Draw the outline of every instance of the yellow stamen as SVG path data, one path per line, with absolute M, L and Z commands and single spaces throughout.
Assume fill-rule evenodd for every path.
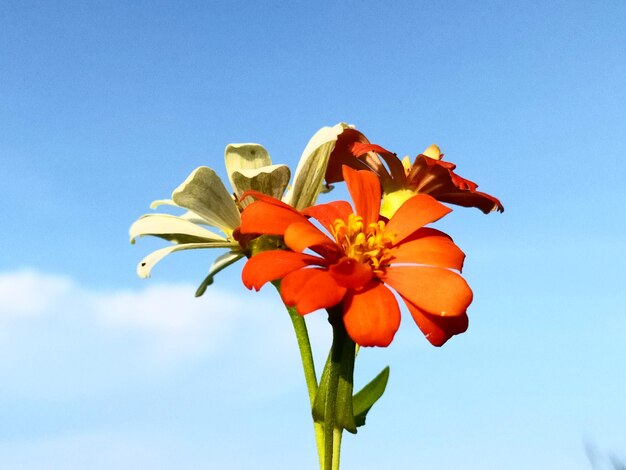
M 385 233 L 386 226 L 384 221 L 380 221 L 372 223 L 365 227 L 363 222 L 363 218 L 354 214 L 350 214 L 347 223 L 341 219 L 337 219 L 333 224 L 331 231 L 338 245 L 342 247 L 346 256 L 361 263 L 369 264 L 375 272 L 380 272 L 385 265 L 387 260 L 389 250 L 392 246 L 395 238 L 393 234 Z

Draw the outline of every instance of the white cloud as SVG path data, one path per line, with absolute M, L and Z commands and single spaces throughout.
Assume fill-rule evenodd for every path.
M 27 396 L 63 397 L 110 393 L 138 383 L 162 381 L 197 367 L 215 380 L 215 388 L 236 396 L 262 397 L 301 384 L 303 379 L 295 337 L 287 314 L 276 292 L 269 287 L 258 293 L 248 291 L 242 286 L 240 290 L 209 289 L 202 298 L 194 298 L 195 286 L 184 284 L 159 284 L 148 281 L 143 289 L 102 290 L 86 287 L 71 278 L 25 269 L 20 271 L 0 273 L 0 373 L 6 378 L 4 393 L 10 397 Z M 330 342 L 330 331 L 321 311 L 312 319 L 310 333 L 317 350 L 316 358 L 323 361 Z M 255 389 L 254 395 L 245 391 Z
M 56 309 L 68 296 L 75 287 L 69 278 L 62 276 L 45 276 L 32 269 L 25 269 L 16 272 L 0 273 L 0 321 L 8 317 L 31 316 L 45 313 Z

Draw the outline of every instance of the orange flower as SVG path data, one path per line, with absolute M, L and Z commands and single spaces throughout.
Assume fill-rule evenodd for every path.
M 379 216 L 381 194 L 379 181 L 374 173 L 343 167 L 343 175 L 354 203 L 355 211 L 346 200 L 312 206 L 300 212 L 276 199 L 255 192 L 256 200 L 242 212 L 241 234 L 281 235 L 290 251 L 282 250 L 265 251 L 250 257 L 243 270 L 242 279 L 247 288 L 259 290 L 266 282 L 281 279 L 281 296 L 286 305 L 294 306 L 300 315 L 341 304 L 344 324 L 350 337 L 361 346 L 388 346 L 400 324 L 400 310 L 393 289 L 399 294 L 419 327 L 433 345 L 441 346 L 452 336 L 466 331 L 468 323 L 466 310 L 472 299 L 472 291 L 457 271 L 461 271 L 464 254 L 445 233 L 423 226 L 445 216 L 451 210 L 430 196 L 421 194 L 408 199 L 388 221 Z M 324 233 L 307 218 L 315 218 L 329 233 Z
M 355 130 L 341 135 L 330 158 L 326 173 L 326 180 L 328 184 L 342 180 L 341 167 L 347 165 L 356 169 L 368 169 L 379 176 L 383 188 L 384 196 L 381 214 L 389 216 L 407 199 L 415 194 L 428 194 L 440 201 L 467 207 L 475 207 L 486 213 L 496 210 L 503 213 L 504 208 L 498 199 L 485 193 L 477 191 L 477 184 L 458 175 L 453 170 L 457 167 L 453 163 L 441 161 L 443 157 L 438 146 L 432 145 L 421 154 L 417 156 L 412 164 L 407 157 L 402 161 L 393 153 L 375 144 L 371 144 L 363 134 Z

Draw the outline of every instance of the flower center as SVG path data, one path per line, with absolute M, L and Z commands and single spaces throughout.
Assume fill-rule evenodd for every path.
M 374 271 L 380 271 L 383 266 L 389 250 L 392 246 L 395 238 L 393 234 L 385 233 L 385 222 L 370 223 L 367 227 L 364 226 L 363 218 L 354 214 L 349 214 L 347 225 L 343 219 L 336 219 L 332 227 L 332 233 L 339 246 L 341 246 L 346 256 L 361 263 L 369 264 Z

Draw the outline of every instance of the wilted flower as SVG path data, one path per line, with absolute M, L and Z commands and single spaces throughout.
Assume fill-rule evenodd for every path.
M 347 165 L 353 168 L 373 171 L 380 179 L 383 191 L 382 215 L 389 217 L 409 198 L 416 194 L 428 194 L 440 201 L 467 207 L 475 207 L 486 213 L 496 210 L 502 212 L 504 208 L 498 199 L 485 193 L 477 191 L 477 184 L 458 175 L 453 170 L 457 167 L 452 163 L 442 161 L 443 155 L 437 145 L 432 145 L 422 153 L 416 157 L 413 163 L 406 156 L 402 161 L 393 153 L 380 146 L 370 143 L 360 131 L 353 130 L 349 133 L 344 133 L 332 154 L 326 173 L 326 183 L 341 181 L 341 165 Z
M 266 282 L 281 279 L 281 296 L 286 305 L 295 307 L 298 313 L 303 315 L 318 309 L 341 305 L 346 331 L 355 342 L 363 346 L 388 346 L 400 324 L 400 309 L 391 288 L 395 290 L 404 301 L 417 324 L 432 344 L 440 346 L 452 336 L 467 329 L 466 310 L 472 299 L 472 292 L 463 278 L 456 271 L 461 271 L 464 255 L 448 236 L 437 230 L 422 227 L 448 214 L 451 210 L 425 194 L 416 195 L 407 200 L 387 222 L 379 217 L 381 194 L 379 181 L 373 173 L 344 167 L 343 175 L 354 203 L 355 211 L 346 200 L 322 204 L 298 211 L 276 199 L 255 193 L 256 200 L 243 211 L 241 234 L 261 234 L 283 236 L 285 245 L 292 251 L 280 250 L 265 251 L 255 255 L 246 263 L 242 275 L 243 282 L 249 288 L 259 289 Z M 315 218 L 329 233 L 324 233 L 307 218 Z

